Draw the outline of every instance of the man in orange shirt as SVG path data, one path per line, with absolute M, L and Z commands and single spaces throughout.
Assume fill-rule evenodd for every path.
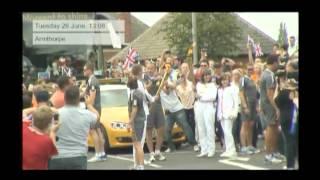
M 64 93 L 65 89 L 71 85 L 72 85 L 71 79 L 67 76 L 62 76 L 58 78 L 57 82 L 58 86 L 58 90 L 54 93 L 50 99 L 51 104 L 52 102 L 53 107 L 58 108 L 56 109 L 63 107 L 65 103 L 64 100 Z

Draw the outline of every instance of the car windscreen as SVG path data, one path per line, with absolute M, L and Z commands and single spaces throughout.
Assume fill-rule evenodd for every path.
M 128 105 L 128 101 L 127 90 L 125 89 L 115 89 L 113 90 L 109 90 L 101 91 L 101 102 L 102 108 L 109 107 L 123 107 Z

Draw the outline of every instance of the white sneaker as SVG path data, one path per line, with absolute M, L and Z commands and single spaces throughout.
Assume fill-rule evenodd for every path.
M 248 151 L 249 152 L 247 147 L 241 147 L 239 153 L 241 155 L 248 155 Z
M 144 166 L 142 165 L 137 165 L 135 169 L 136 170 L 144 170 Z
M 172 149 L 168 148 L 163 152 L 168 153 L 172 152 L 171 151 L 171 150 Z
M 193 148 L 195 152 L 199 152 L 200 151 L 200 147 L 197 145 L 196 144 Z
M 232 153 L 228 152 L 225 152 L 221 154 L 220 157 L 226 157 L 230 158 L 235 157 L 237 156 L 236 152 Z
M 279 159 L 273 155 L 272 156 L 271 162 L 277 164 L 284 162 L 282 161 L 284 160 Z
M 103 160 L 99 158 L 100 157 L 94 156 L 92 158 L 87 161 L 87 162 L 91 163 L 92 162 L 98 162 Z
M 283 161 L 286 161 L 286 157 L 280 153 L 278 152 L 277 152 L 273 154 L 274 157 Z
M 274 157 L 272 157 L 271 162 L 277 164 L 284 162 L 283 161 Z
M 282 163 L 282 160 L 278 159 L 272 155 L 266 155 L 265 158 L 265 162 L 273 163 L 277 164 Z
M 226 157 L 228 155 L 226 154 L 228 153 L 224 152 L 219 156 L 222 157 Z
M 213 157 L 215 153 L 213 152 L 209 152 L 208 155 L 208 157 Z
M 147 160 L 147 164 L 150 164 L 156 160 L 154 156 L 155 155 L 150 155 L 150 157 L 148 161 Z
M 166 157 L 164 156 L 160 153 L 157 154 L 156 155 L 155 153 L 154 158 L 159 161 L 163 161 L 166 160 Z
M 204 157 L 208 155 L 208 153 L 200 153 L 200 154 L 196 156 L 200 158 L 203 157 Z
M 256 154 L 260 152 L 260 150 L 252 146 L 250 146 L 247 148 L 250 153 L 252 154 Z

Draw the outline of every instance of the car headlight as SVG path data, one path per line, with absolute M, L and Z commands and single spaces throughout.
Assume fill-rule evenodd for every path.
M 126 129 L 128 125 L 128 123 L 118 122 L 111 122 L 111 127 L 114 129 Z

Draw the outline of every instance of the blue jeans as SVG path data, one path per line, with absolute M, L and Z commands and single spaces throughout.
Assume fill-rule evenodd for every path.
M 165 133 L 164 137 L 166 142 L 167 142 L 168 147 L 172 150 L 174 150 L 176 149 L 172 141 L 172 134 L 171 134 L 174 123 L 177 122 L 178 125 L 182 128 L 184 133 L 187 137 L 187 139 L 190 145 L 195 145 L 197 144 L 195 139 L 194 134 L 187 120 L 186 114 L 184 109 L 182 109 L 176 112 L 167 114 L 166 116 L 165 127 Z

